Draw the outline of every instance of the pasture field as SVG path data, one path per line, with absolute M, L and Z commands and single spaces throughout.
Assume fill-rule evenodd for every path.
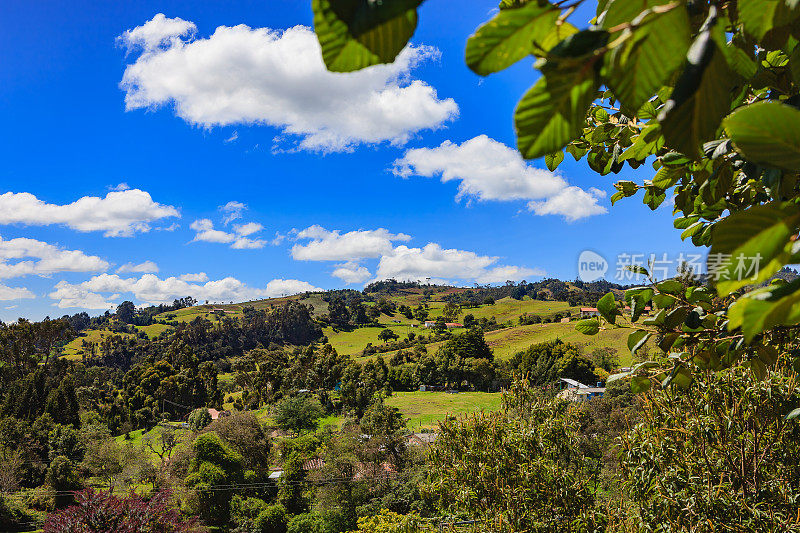
M 495 317 L 499 324 L 510 320 L 515 322 L 524 313 L 531 315 L 548 316 L 558 312 L 570 311 L 574 313 L 578 311 L 580 307 L 570 307 L 567 302 L 534 300 L 527 298 L 519 300 L 508 297 L 499 300 L 491 305 L 483 304 L 477 307 L 463 309 L 458 320 L 463 320 L 464 314 L 471 314 L 477 319 Z M 443 307 L 447 304 L 443 302 L 429 302 L 431 320 L 441 315 Z
M 396 392 L 386 399 L 386 404 L 399 409 L 408 421 L 406 426 L 413 431 L 436 428 L 439 421 L 443 420 L 448 416 L 459 416 L 467 413 L 496 410 L 500 408 L 501 402 L 501 393 L 473 392 L 463 392 L 456 394 L 451 394 L 444 392 Z
M 338 353 L 346 355 L 359 355 L 368 343 L 378 346 L 384 342 L 378 338 L 378 334 L 385 328 L 392 330 L 401 338 L 405 338 L 410 330 L 418 333 L 421 331 L 426 331 L 418 328 L 411 328 L 407 325 L 391 323 L 392 324 L 383 324 L 377 327 L 363 327 L 357 328 L 351 331 L 336 331 L 332 328 L 325 328 L 323 331 L 332 346 L 336 349 Z
M 145 332 L 149 339 L 153 339 L 157 337 L 162 333 L 173 329 L 172 326 L 167 325 L 163 324 L 152 324 L 148 326 L 136 326 L 137 330 Z
M 101 342 L 107 337 L 115 335 L 128 336 L 128 337 L 132 335 L 125 333 L 115 333 L 106 329 L 100 330 L 87 330 L 84 332 L 85 336 L 80 336 L 74 339 L 65 345 L 62 350 L 62 357 L 72 360 L 81 360 L 82 341 L 98 344 Z
M 618 353 L 621 366 L 629 366 L 632 360 L 631 355 L 627 347 L 627 336 L 632 332 L 631 328 L 622 327 L 615 329 L 601 329 L 597 335 L 587 336 L 575 330 L 573 323 L 553 323 L 511 327 L 485 333 L 484 338 L 498 360 L 506 360 L 519 351 L 523 351 L 532 345 L 559 339 L 565 342 L 582 346 L 583 352 L 587 355 L 597 348 L 608 347 L 615 349 Z M 434 354 L 447 341 L 433 342 L 426 345 L 429 354 Z M 382 354 L 385 360 L 389 359 L 396 351 L 392 351 Z M 462 330 L 453 330 L 457 333 Z
M 583 346 L 583 352 L 587 355 L 597 348 L 608 347 L 615 349 L 618 353 L 621 366 L 628 366 L 631 361 L 631 355 L 627 347 L 627 337 L 632 332 L 631 328 L 622 327 L 614 329 L 601 329 L 597 335 L 589 336 L 576 331 L 574 323 L 552 323 L 548 324 L 537 324 L 504 329 L 486 333 L 485 338 L 488 345 L 493 349 L 496 358 L 502 360 L 507 359 L 517 352 L 522 351 L 534 344 L 552 341 L 558 339 L 564 342 Z

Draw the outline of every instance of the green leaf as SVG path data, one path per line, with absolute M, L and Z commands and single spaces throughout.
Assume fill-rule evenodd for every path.
M 715 19 L 710 15 L 705 27 L 698 35 L 687 53 L 687 65 L 676 83 L 674 91 L 658 117 L 667 145 L 672 149 L 693 157 L 700 157 L 702 142 L 715 138 L 721 119 L 730 111 L 732 75 L 723 51 L 719 47 L 718 41 L 724 42 L 724 35 L 721 28 L 714 28 Z
M 518 103 L 515 113 L 515 123 L 519 150 L 525 159 L 533 159 L 560 150 L 581 134 L 586 114 L 599 85 L 593 69 L 580 68 L 565 70 L 551 70 L 540 78 Z
M 544 55 L 557 45 L 559 43 L 568 37 L 579 32 L 578 28 L 567 22 L 563 22 L 560 24 L 554 24 L 551 28 L 549 33 L 540 41 L 534 42 L 534 55 Z
M 643 346 L 648 341 L 652 334 L 644 330 L 636 330 L 628 336 L 627 345 L 632 354 L 635 354 L 637 350 Z
M 777 325 L 792 325 L 800 322 L 800 278 L 784 285 L 772 285 L 751 291 L 738 299 L 728 310 L 728 329 L 732 331 L 741 327 L 746 342 L 750 342 L 756 335 Z
M 666 12 L 657 14 L 642 10 L 670 3 L 670 0 L 649 0 L 633 2 L 629 0 L 615 0 L 610 6 L 604 18 L 603 26 L 607 29 L 625 22 L 646 20 L 641 26 L 624 31 L 632 36 L 615 48 L 606 58 L 609 73 L 607 77 L 608 84 L 618 98 L 628 109 L 637 110 L 661 87 L 666 84 L 674 72 L 682 65 L 690 40 L 690 26 L 687 11 L 684 5 L 680 4 Z
M 651 210 L 655 210 L 663 203 L 666 198 L 665 192 L 659 188 L 650 186 L 651 187 L 645 187 L 645 194 L 643 198 L 643 203 L 648 206 Z
M 660 293 L 656 294 L 652 297 L 654 305 L 660 309 L 664 309 L 672 307 L 676 303 L 676 298 L 666 294 Z
M 631 319 L 634 323 L 638 319 L 648 303 L 653 296 L 654 292 L 651 288 L 647 287 L 629 289 L 625 293 L 625 300 L 631 308 Z
M 596 319 L 585 319 L 577 322 L 575 326 L 575 329 L 580 332 L 587 335 L 593 335 L 599 333 L 599 321 Z
M 659 159 L 664 165 L 673 166 L 681 166 L 691 162 L 691 160 L 683 154 L 674 151 L 666 154 Z
M 649 271 L 644 267 L 640 265 L 626 265 L 624 269 L 635 273 L 640 274 L 647 276 L 649 276 Z
M 544 41 L 552 29 L 560 12 L 548 3 L 530 2 L 520 7 L 503 9 L 489 21 L 478 28 L 474 34 L 468 39 L 466 49 L 466 64 L 476 73 L 483 76 L 500 71 L 506 68 L 534 52 L 534 43 Z
M 618 373 L 610 375 L 606 381 L 607 384 L 616 381 L 629 377 L 632 374 L 629 372 L 621 372 L 623 373 Z
M 631 391 L 636 394 L 646 392 L 651 388 L 651 381 L 648 377 L 640 376 L 633 376 L 631 379 Z
M 379 2 L 367 0 L 312 0 L 315 30 L 322 50 L 323 59 L 328 69 L 335 72 L 349 72 L 382 63 L 391 63 L 405 46 L 415 31 L 417 24 L 417 8 L 424 0 L 394 0 L 390 2 Z
M 800 208 L 792 205 L 784 207 L 772 204 L 757 206 L 732 214 L 715 225 L 712 232 L 712 245 L 708 257 L 708 271 L 717 281 L 716 285 L 719 296 L 724 296 L 744 286 L 763 282 L 791 260 L 790 241 L 800 223 Z
M 740 108 L 726 118 L 723 124 L 727 133 L 731 138 L 738 152 L 751 162 L 795 172 L 800 170 L 800 110 L 782 103 L 763 101 Z
M 665 140 L 661 133 L 661 129 L 659 124 L 650 124 L 644 128 L 640 134 L 636 138 L 633 144 L 623 152 L 619 158 L 619 161 L 634 160 L 644 160 L 649 156 L 654 154 L 664 146 Z
M 756 351 L 760 360 L 767 366 L 772 366 L 777 362 L 778 358 L 778 352 L 776 348 L 772 346 L 768 345 L 760 345 L 756 347 Z
M 579 160 L 589 151 L 588 148 L 580 148 L 573 144 L 569 144 L 566 148 L 566 152 L 570 153 L 577 162 Z
M 757 359 L 751 359 L 749 362 L 750 368 L 753 372 L 756 378 L 763 381 L 767 375 L 767 370 L 765 364 L 761 360 Z
M 788 5 L 785 0 L 738 0 L 737 7 L 740 21 L 743 23 L 745 31 L 757 40 L 761 40 L 772 29 L 788 25 L 796 15 Z
M 554 171 L 564 159 L 564 151 L 557 151 L 556 153 L 545 155 L 545 162 L 547 167 L 550 171 Z
M 676 295 L 684 293 L 684 286 L 679 281 L 675 280 L 666 280 L 657 284 L 656 286 L 660 292 Z
M 609 322 L 613 324 L 617 315 L 619 315 L 619 312 L 617 308 L 617 303 L 613 292 L 609 292 L 602 297 L 601 297 L 597 304 L 597 308 L 601 315 Z
M 675 168 L 673 167 L 665 166 L 658 170 L 652 181 L 654 186 L 660 189 L 668 189 L 677 183 L 686 173 L 682 168 Z

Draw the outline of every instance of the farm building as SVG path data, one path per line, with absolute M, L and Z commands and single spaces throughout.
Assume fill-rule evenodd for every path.
M 574 380 L 562 377 L 559 381 L 559 385 L 562 390 L 557 395 L 559 398 L 575 402 L 582 402 L 587 401 L 596 396 L 602 396 L 606 390 L 600 382 L 594 387 L 588 386 Z

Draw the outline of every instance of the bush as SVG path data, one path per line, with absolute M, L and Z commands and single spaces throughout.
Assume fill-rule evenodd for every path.
M 717 531 L 720 524 L 736 524 L 735 531 L 797 531 L 797 502 L 800 498 L 800 423 L 796 420 L 785 420 L 785 416 L 800 405 L 800 395 L 793 372 L 770 374 L 761 382 L 747 369 L 737 368 L 721 372 L 693 372 L 695 382 L 691 390 L 677 395 L 660 390 L 650 394 L 642 410 L 642 422 L 622 438 L 623 469 L 631 497 L 639 506 L 643 531 L 661 531 L 661 525 L 669 523 L 677 530 L 701 533 Z
M 62 511 L 48 516 L 44 526 L 44 533 L 107 532 L 182 533 L 199 530 L 194 520 L 183 520 L 176 509 L 170 505 L 170 494 L 165 492 L 158 493 L 151 500 L 146 500 L 133 493 L 125 498 L 119 498 L 107 493 L 87 489 L 76 494 L 76 504 Z
M 293 516 L 287 525 L 287 533 L 325 533 L 325 523 L 322 517 L 316 513 L 304 513 Z
M 306 430 L 316 429 L 318 419 L 325 415 L 320 402 L 306 394 L 297 396 L 286 398 L 279 402 L 276 408 L 275 420 L 279 427 L 285 430 L 298 434 Z
M 255 521 L 256 530 L 262 533 L 287 533 L 287 516 L 286 509 L 281 505 L 272 505 L 263 510 L 258 516 Z
M 188 419 L 188 423 L 191 429 L 198 431 L 202 430 L 212 422 L 211 416 L 207 408 L 203 407 L 204 408 L 199 408 L 192 411 Z

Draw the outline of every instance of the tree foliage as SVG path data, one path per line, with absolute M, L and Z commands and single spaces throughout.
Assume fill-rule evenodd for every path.
M 650 299 L 656 308 L 655 316 L 644 320 L 629 344 L 634 352 L 652 335 L 670 359 L 640 366 L 632 374 L 635 388 L 645 388 L 648 381 L 685 386 L 691 381 L 690 362 L 704 368 L 718 369 L 743 364 L 761 376 L 793 339 L 800 319 L 800 282 L 763 284 L 785 265 L 800 262 L 795 239 L 800 231 L 800 119 L 800 36 L 797 31 L 800 9 L 796 0 L 754 0 L 693 2 L 684 0 L 600 1 L 590 23 L 573 23 L 582 1 L 553 3 L 542 1 L 502 1 L 498 12 L 469 38 L 466 49 L 467 65 L 479 75 L 490 75 L 524 58 L 534 56 L 539 76 L 520 100 L 514 115 L 519 150 L 525 158 L 544 157 L 552 171 L 568 153 L 602 176 L 651 163 L 655 173 L 643 182 L 619 181 L 611 204 L 642 191 L 644 203 L 654 210 L 666 202 L 667 194 L 674 196 L 675 227 L 696 245 L 710 247 L 708 262 L 710 292 L 650 278 L 650 285 L 628 291 L 635 322 Z M 366 2 L 370 16 L 358 16 L 358 34 L 375 31 L 393 44 L 381 48 L 383 55 L 365 55 L 340 46 L 336 55 L 322 54 L 329 69 L 352 70 L 387 60 L 388 51 L 399 50 L 411 36 L 413 25 L 397 32 L 384 32 L 381 25 L 416 12 L 395 2 Z M 328 29 L 320 21 L 352 28 L 358 10 L 345 12 L 325 11 L 324 2 L 314 2 L 316 29 L 324 48 Z M 596 319 L 578 323 L 578 330 L 593 335 L 601 325 Z M 613 323 L 615 312 L 609 308 L 602 318 Z M 642 266 L 634 271 L 648 277 L 651 273 Z

